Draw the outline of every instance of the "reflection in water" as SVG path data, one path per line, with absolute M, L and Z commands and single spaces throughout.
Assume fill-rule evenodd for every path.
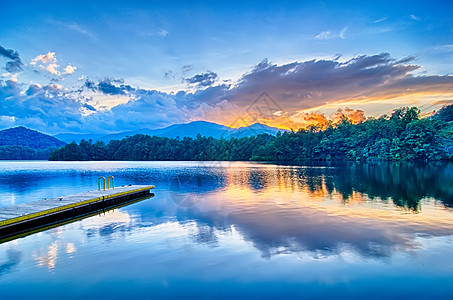
M 123 233 L 130 230 L 133 228 L 131 219 L 129 215 L 116 209 L 110 210 L 98 214 L 99 218 L 89 218 L 81 220 L 79 225 L 81 230 L 85 233 L 88 238 L 92 238 L 97 236 L 102 238 L 105 242 L 110 242 L 114 240 L 113 236 L 119 233 Z M 67 254 L 70 259 L 76 254 L 76 246 L 74 242 L 63 242 L 61 237 L 62 235 L 62 227 L 60 227 L 49 231 L 51 238 L 50 245 L 33 250 L 33 257 L 35 262 L 38 267 L 45 267 L 50 271 L 55 269 L 60 255 L 63 253 Z M 38 235 L 43 235 L 43 233 L 39 233 Z
M 87 237 L 93 237 L 97 235 L 103 237 L 105 241 L 110 241 L 114 240 L 113 234 L 118 233 L 122 233 L 129 230 L 133 226 L 129 215 L 118 210 L 112 210 L 100 214 L 100 218 L 95 220 L 91 218 L 85 220 L 81 223 L 81 227 L 86 233 Z
M 416 211 L 419 209 L 420 201 L 425 198 L 431 197 L 442 202 L 447 206 L 453 205 L 453 165 L 445 163 L 431 163 L 427 165 L 412 163 L 407 163 L 381 164 L 377 163 L 375 164 L 353 164 L 340 168 L 332 168 L 330 173 L 324 174 L 325 185 L 338 190 L 346 201 L 351 198 L 352 194 L 355 192 L 366 194 L 371 198 L 384 199 L 391 199 L 395 205 L 407 208 Z
M 13 271 L 14 268 L 18 265 L 21 260 L 22 256 L 22 252 L 17 250 L 13 248 L 6 250 L 6 262 L 1 263 L 0 266 L 0 277 L 4 274 L 8 274 L 8 273 Z
M 39 250 L 40 251 L 35 251 L 33 255 L 35 258 L 36 263 L 38 267 L 46 267 L 50 270 L 53 270 L 55 267 L 57 262 L 58 250 L 59 246 L 57 241 L 53 241 L 51 245 L 49 245 L 45 251 Z
M 286 203 L 289 207 L 283 207 L 274 203 L 270 204 L 259 200 L 252 203 L 241 203 L 240 207 L 232 207 L 238 202 L 227 203 L 221 199 L 214 200 L 216 196 L 210 195 L 209 201 L 202 202 L 202 206 L 194 207 L 179 213 L 186 219 L 194 218 L 207 226 L 221 230 L 228 230 L 233 226 L 237 230 L 258 249 L 262 252 L 263 257 L 269 257 L 282 251 L 289 252 L 311 252 L 314 257 L 321 253 L 325 256 L 336 255 L 341 250 L 343 246 L 348 245 L 364 256 L 378 257 L 391 255 L 393 251 L 408 251 L 418 247 L 414 240 L 417 235 L 440 236 L 453 234 L 451 222 L 446 223 L 441 220 L 420 220 L 416 222 L 400 218 L 394 219 L 394 214 L 382 214 L 377 218 L 373 218 L 371 209 L 365 214 L 359 215 L 343 213 L 338 211 L 307 206 L 300 207 Z
M 413 269 L 421 265 L 420 261 L 423 257 L 423 271 L 440 280 L 453 276 L 453 265 L 435 261 L 449 256 L 453 242 L 453 213 L 452 208 L 453 168 L 451 163 L 425 165 L 415 164 L 336 164 L 312 166 L 279 165 L 250 163 L 149 163 L 125 163 L 113 166 L 106 162 L 106 167 L 119 183 L 155 184 L 155 197 L 135 204 L 101 214 L 18 240 L 18 250 L 7 250 L 0 272 L 4 277 L 13 276 L 14 270 L 23 276 L 26 269 L 17 266 L 32 253 L 33 268 L 48 270 L 56 274 L 68 274 L 82 268 L 84 280 L 97 282 L 98 278 L 106 278 L 112 282 L 119 272 L 126 282 L 137 284 L 135 290 L 144 292 L 154 285 L 174 291 L 188 288 L 180 282 L 211 283 L 216 280 L 236 287 L 242 282 L 253 283 L 262 288 L 266 283 L 272 282 L 283 286 L 289 282 L 315 282 L 337 287 L 345 282 L 356 288 L 352 283 L 366 273 L 375 274 L 367 284 L 378 278 L 388 285 L 394 284 L 393 271 L 408 276 L 417 276 Z M 83 186 L 87 176 L 107 173 L 101 168 L 84 165 L 79 173 L 72 164 L 70 171 L 52 165 L 42 178 L 52 178 L 54 171 L 59 174 L 61 184 Z M 34 188 L 27 188 L 25 183 L 20 189 L 9 188 L 0 182 L 0 190 L 21 199 L 29 197 Z M 41 196 L 52 188 L 43 181 L 39 181 Z M 402 264 L 393 270 L 395 257 Z M 0 171 L 0 176 L 7 177 L 9 172 Z M 439 281 L 437 288 L 446 291 Z M 146 289 L 137 282 L 146 282 Z M 29 262 L 23 264 L 31 269 Z
M 309 251 L 315 256 L 322 252 L 324 256 L 337 254 L 345 246 L 351 247 L 364 256 L 378 257 L 389 256 L 395 251 L 410 251 L 420 246 L 414 239 L 421 234 L 429 236 L 443 236 L 453 234 L 451 213 L 440 209 L 430 210 L 416 218 L 402 214 L 384 203 L 392 200 L 395 206 L 418 212 L 423 201 L 430 197 L 440 201 L 449 207 L 453 190 L 453 178 L 451 164 L 422 165 L 412 164 L 352 164 L 337 166 L 309 167 L 288 166 L 256 165 L 245 163 L 236 163 L 231 167 L 220 171 L 222 181 L 218 180 L 219 170 L 208 170 L 202 181 L 198 181 L 195 205 L 188 207 L 182 205 L 177 214 L 178 222 L 193 219 L 211 229 L 203 231 L 210 233 L 209 239 L 215 241 L 214 230 L 228 230 L 233 226 L 260 251 L 264 257 L 269 257 L 275 253 Z M 192 197 L 194 184 L 194 179 L 190 177 L 169 186 L 186 193 L 186 197 Z M 332 200 L 343 206 L 332 205 Z M 381 206 L 372 205 L 377 201 Z M 224 186 L 217 187 L 220 181 Z M 432 205 L 426 201 L 427 208 Z
M 76 248 L 74 244 L 75 243 L 67 243 L 66 248 L 66 253 L 68 254 L 72 254 L 76 252 Z

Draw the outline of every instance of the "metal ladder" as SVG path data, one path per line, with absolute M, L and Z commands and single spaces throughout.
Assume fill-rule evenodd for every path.
M 103 181 L 103 190 L 106 190 L 105 185 L 106 180 L 105 177 L 102 176 L 98 178 L 98 189 L 100 192 L 101 188 L 101 178 Z M 112 186 L 111 188 L 114 189 L 114 176 L 108 176 L 107 179 L 107 189 L 110 189 L 110 178 L 111 178 Z

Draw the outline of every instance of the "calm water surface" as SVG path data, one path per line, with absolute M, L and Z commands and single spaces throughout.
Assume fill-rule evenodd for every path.
M 96 189 L 98 176 L 115 175 L 116 184 L 155 184 L 155 197 L 52 229 L 0 244 L 0 298 L 113 298 L 280 298 L 284 297 L 303 298 L 453 298 L 453 163 L 423 165 L 411 164 L 356 164 L 300 166 L 248 163 L 186 162 L 35 162 L 0 162 L 0 207 Z

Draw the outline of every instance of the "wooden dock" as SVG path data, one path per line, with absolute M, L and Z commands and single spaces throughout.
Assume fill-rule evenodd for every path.
M 77 217 L 124 203 L 132 201 L 135 199 L 151 195 L 150 191 L 155 186 L 141 185 L 128 185 L 105 190 L 100 190 L 46 199 L 0 208 L 0 237 L 14 235 L 32 229 L 47 226 L 56 222 Z

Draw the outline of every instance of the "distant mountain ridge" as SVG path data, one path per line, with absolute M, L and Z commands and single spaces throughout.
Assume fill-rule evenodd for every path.
M 47 160 L 51 151 L 65 145 L 66 143 L 54 137 L 23 127 L 16 127 L 0 131 L 0 160 Z
M 57 148 L 65 145 L 66 143 L 52 136 L 33 130 L 21 126 L 0 131 L 0 146 L 24 146 L 28 147 L 32 149 L 44 149 L 52 147 L 56 147 Z
M 67 143 L 69 143 L 73 141 L 77 142 L 77 143 L 83 139 L 87 140 L 91 139 L 92 140 L 96 140 L 106 135 L 104 134 L 92 134 L 74 133 L 62 133 L 52 136 L 58 139 Z
M 90 139 L 94 141 L 103 141 L 107 143 L 111 140 L 120 140 L 124 138 L 138 134 L 171 138 L 180 138 L 189 137 L 194 138 L 199 134 L 206 137 L 221 138 L 229 139 L 233 137 L 238 138 L 267 133 L 265 134 L 276 135 L 279 131 L 284 132 L 285 130 L 272 127 L 262 124 L 256 123 L 246 127 L 236 128 L 232 128 L 222 125 L 205 121 L 193 121 L 193 122 L 181 124 L 174 124 L 164 128 L 156 129 L 149 129 L 145 128 L 131 131 L 126 131 L 102 136 L 98 134 L 57 134 L 56 137 L 66 142 L 78 142 L 83 139 L 87 140 Z

